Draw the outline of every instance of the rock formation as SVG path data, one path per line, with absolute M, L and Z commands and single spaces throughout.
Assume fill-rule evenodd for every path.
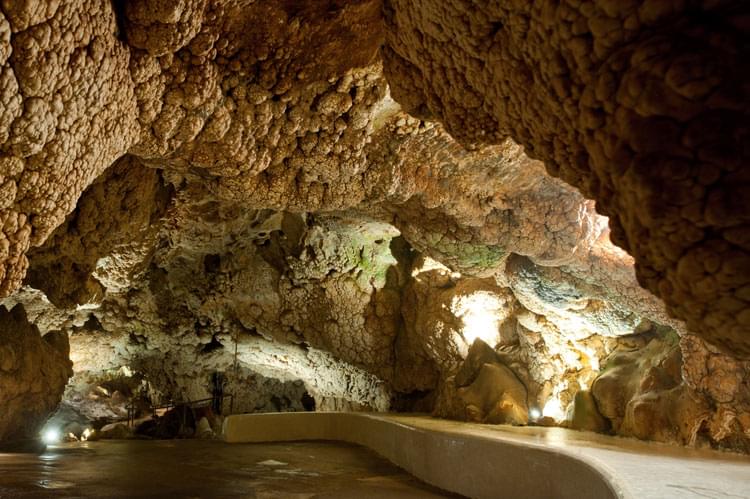
M 729 1 L 712 2 L 610 1 L 578 2 L 457 2 L 388 0 L 384 8 L 387 30 L 384 54 L 385 73 L 393 96 L 407 111 L 423 118 L 437 118 L 464 144 L 498 143 L 512 136 L 532 156 L 543 160 L 550 173 L 579 188 L 585 196 L 596 200 L 599 212 L 610 217 L 613 241 L 634 256 L 640 283 L 663 299 L 673 314 L 685 320 L 690 329 L 734 354 L 750 355 L 747 339 L 750 326 L 750 264 L 747 153 L 750 92 L 748 88 L 747 5 Z
M 38 432 L 48 417 L 56 408 L 60 402 L 68 379 L 72 374 L 67 333 L 51 332 L 42 337 L 36 327 L 28 322 L 23 306 L 17 305 L 9 312 L 0 306 L 0 405 L 3 409 L 0 413 L 0 448 L 22 446 L 27 442 L 36 440 Z
M 209 398 L 217 375 L 234 398 L 232 410 L 420 410 L 441 416 L 492 423 L 561 425 L 657 440 L 746 451 L 750 448 L 750 372 L 748 330 L 747 160 L 746 8 L 727 2 L 493 2 L 485 3 L 387 0 L 257 1 L 247 5 L 221 0 L 133 1 L 77 0 L 68 2 L 4 2 L 0 11 L 0 222 L 0 297 L 23 334 L 0 343 L 49 356 L 51 338 L 69 337 L 73 373 L 57 418 L 88 422 L 122 419 L 127 404 L 157 404 Z M 36 428 L 55 408 L 65 383 L 62 375 L 26 401 Z M 10 379 L 23 388 L 38 385 L 38 373 L 14 370 Z

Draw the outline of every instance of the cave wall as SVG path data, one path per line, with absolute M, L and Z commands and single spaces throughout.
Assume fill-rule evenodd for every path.
M 590 401 L 586 414 L 599 422 L 595 430 L 661 441 L 743 450 L 747 449 L 748 365 L 718 352 L 666 316 L 658 301 L 636 286 L 631 261 L 600 235 L 605 232 L 583 197 L 558 216 L 581 209 L 586 215 L 579 223 L 598 228 L 597 238 L 587 236 L 573 251 L 551 262 L 537 253 L 510 253 L 492 263 L 463 258 L 463 269 L 478 269 L 483 278 L 454 270 L 413 248 L 396 227 L 372 217 L 410 226 L 398 217 L 390 218 L 398 206 L 391 197 L 348 213 L 311 214 L 250 209 L 244 203 L 218 198 L 193 177 L 167 174 L 159 191 L 172 192 L 155 228 L 138 244 L 144 248 L 125 287 L 112 278 L 122 246 L 102 246 L 96 260 L 106 263 L 90 276 L 105 292 L 83 304 L 68 307 L 47 301 L 42 293 L 28 286 L 4 303 L 22 302 L 42 329 L 69 332 L 75 374 L 65 392 L 64 407 L 85 420 L 124 418 L 126 402 L 145 390 L 152 403 L 210 398 L 212 373 L 223 373 L 229 381 L 225 391 L 236 396 L 236 411 L 304 410 L 303 395 L 314 401 L 316 410 L 421 410 L 443 417 L 488 423 L 580 425 L 583 401 Z M 505 196 L 506 217 L 544 217 L 550 225 L 553 219 L 546 210 L 526 211 L 516 199 L 541 198 L 551 185 L 529 180 L 530 188 L 510 190 Z M 80 237 L 73 231 L 49 240 L 35 255 L 67 257 L 55 247 L 64 239 Z M 83 207 L 95 200 L 117 212 L 120 208 L 93 188 L 80 198 Z M 524 160 L 505 162 L 506 178 L 528 169 L 537 165 Z M 126 218 L 109 227 L 111 234 L 126 233 L 132 225 Z M 489 247 L 503 230 L 499 227 L 476 239 Z M 447 240 L 462 241 L 447 225 L 436 225 Z M 161 197 L 141 196 L 138 203 L 157 206 Z M 142 168 L 131 168 L 124 174 L 142 178 Z M 451 207 L 447 202 L 428 208 L 440 213 Z M 434 139 L 435 130 L 427 129 L 410 137 L 415 142 L 421 132 Z M 462 170 L 449 167 L 450 155 L 440 165 L 452 173 Z M 107 196 L 122 200 L 122 192 L 112 188 Z M 661 411 L 672 414 L 671 418 L 653 418 Z M 121 185 L 126 193 L 132 183 L 124 178 Z M 150 212 L 134 206 L 134 213 Z M 484 345 L 479 356 L 471 352 Z M 475 154 L 486 159 L 487 150 Z
M 235 373 L 234 386 L 247 410 L 299 409 L 305 393 L 323 410 L 429 410 L 440 416 L 491 422 L 558 424 L 586 421 L 595 429 L 648 439 L 746 450 L 748 435 L 748 298 L 746 138 L 747 92 L 746 7 L 728 2 L 453 2 L 377 0 L 280 2 L 263 0 L 248 5 L 221 0 L 135 1 L 78 0 L 69 2 L 4 3 L 0 12 L 0 222 L 0 295 L 7 310 L 20 305 L 40 333 L 61 331 L 69 336 L 74 373 L 63 403 L 85 418 L 119 417 L 126 399 L 142 387 L 155 400 L 204 398 L 214 371 Z M 39 395 L 37 419 L 47 417 L 48 396 Z
M 63 332 L 51 332 L 41 337 L 38 329 L 28 321 L 23 306 L 18 305 L 9 311 L 0 306 L 0 408 L 0 446 L 22 445 L 24 441 L 36 440 L 39 432 L 49 416 L 55 411 L 62 398 L 64 390 L 69 378 L 73 375 L 72 364 L 68 358 L 69 347 L 67 334 Z
M 128 2 L 117 12 L 107 0 L 82 0 L 74 2 L 7 5 L 2 12 L 4 95 L 2 138 L 3 296 L 19 288 L 26 271 L 28 248 L 39 246 L 74 208 L 79 195 L 118 157 L 127 151 L 151 165 L 198 175 L 222 197 L 241 199 L 253 207 L 310 211 L 353 208 L 373 194 L 364 171 L 377 155 L 366 147 L 394 107 L 387 90 L 413 116 L 438 118 L 463 144 L 503 143 L 509 136 L 524 146 L 529 155 L 543 160 L 548 171 L 580 189 L 609 218 L 613 240 L 635 257 L 639 282 L 666 301 L 670 313 L 686 321 L 689 329 L 736 355 L 745 353 L 747 264 L 744 150 L 747 105 L 744 7 L 728 1 L 704 3 L 607 2 L 580 5 L 545 2 L 531 4 L 491 3 L 477 9 L 468 1 L 438 6 L 429 1 L 257 2 L 245 9 L 232 2 L 183 0 L 166 5 L 150 1 Z M 453 244 L 441 251 L 483 262 L 497 260 L 506 248 L 498 246 L 488 252 Z M 422 227 L 412 230 L 412 238 L 435 248 L 444 244 L 424 216 Z M 425 206 L 414 200 L 400 204 L 405 226 Z M 473 235 L 456 210 L 473 208 L 455 205 L 451 210 L 464 244 Z M 567 238 L 547 238 L 552 257 Z M 404 119 L 401 129 L 418 126 Z
M 465 144 L 501 143 L 509 136 L 524 146 L 530 156 L 543 160 L 549 173 L 580 189 L 585 197 L 596 200 L 599 213 L 608 216 L 614 242 L 635 257 L 639 283 L 663 299 L 671 313 L 687 322 L 688 328 L 734 355 L 750 355 L 746 345 L 750 316 L 747 293 L 750 276 L 747 148 L 748 90 L 747 4 L 729 1 L 701 2 L 622 1 L 566 2 L 457 2 L 390 0 L 385 2 L 386 42 L 383 52 L 384 70 L 393 96 L 409 113 L 443 122 L 450 133 Z

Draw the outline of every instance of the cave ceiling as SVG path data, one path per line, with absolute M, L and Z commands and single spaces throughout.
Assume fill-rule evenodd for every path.
M 302 392 L 313 396 L 319 409 L 430 409 L 440 416 L 525 424 L 533 407 L 560 421 L 581 391 L 595 398 L 607 427 L 626 435 L 692 444 L 703 438 L 735 448 L 750 448 L 750 167 L 748 5 L 730 1 L 508 1 L 370 0 L 280 1 L 180 0 L 2 2 L 0 9 L 0 299 L 13 316 L 6 323 L 28 335 L 67 333 L 74 374 L 63 403 L 89 418 L 117 416 L 123 405 L 109 395 L 91 399 L 92 390 L 114 376 L 138 379 L 155 396 L 205 397 L 205 372 L 234 371 L 233 384 L 256 387 L 237 403 L 247 410 L 299 409 Z M 496 412 L 497 386 L 505 387 L 519 413 Z M 41 355 L 59 355 L 66 347 L 28 342 Z M 18 366 L 0 363 L 0 376 L 21 376 Z M 0 357 L 20 356 L 20 340 Z M 55 376 L 71 369 L 61 357 Z M 651 417 L 662 412 L 675 415 L 669 421 Z

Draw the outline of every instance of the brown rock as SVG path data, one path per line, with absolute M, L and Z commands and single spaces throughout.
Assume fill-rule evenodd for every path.
M 608 431 L 609 427 L 609 423 L 599 412 L 594 398 L 590 392 L 586 390 L 580 390 L 575 397 L 573 407 L 573 411 L 569 426 L 571 428 L 579 430 L 597 432 L 603 433 Z
M 470 386 L 458 389 L 457 393 L 465 406 L 465 419 L 469 421 L 494 424 L 506 424 L 523 425 L 528 423 L 528 407 L 526 401 L 526 389 L 509 368 L 501 364 L 484 364 L 480 370 L 477 377 Z
M 12 445 L 14 441 L 32 440 L 38 438 L 38 432 L 59 404 L 69 377 L 73 375 L 72 364 L 68 358 L 68 342 L 66 333 L 51 333 L 42 337 L 36 327 L 28 322 L 23 306 L 18 305 L 9 312 L 0 306 L 0 390 L 0 406 L 4 407 L 0 414 L 0 441 L 5 445 Z
M 523 145 L 530 156 L 544 160 L 548 172 L 579 188 L 587 198 L 596 199 L 599 212 L 608 216 L 614 242 L 634 256 L 639 282 L 665 300 L 670 313 L 686 321 L 690 330 L 735 355 L 750 356 L 750 328 L 738 319 L 750 305 L 740 290 L 750 283 L 750 252 L 744 242 L 750 229 L 750 212 L 747 208 L 748 163 L 747 138 L 748 107 L 746 27 L 747 6 L 726 10 L 724 1 L 703 4 L 695 10 L 683 3 L 645 2 L 639 9 L 636 2 L 625 2 L 620 10 L 603 1 L 558 5 L 553 2 L 499 2 L 482 3 L 393 0 L 386 10 L 386 43 L 383 51 L 384 69 L 393 97 L 408 112 L 421 117 L 435 117 L 463 144 L 501 143 L 509 136 Z M 710 27 L 700 21 L 707 16 L 715 21 Z

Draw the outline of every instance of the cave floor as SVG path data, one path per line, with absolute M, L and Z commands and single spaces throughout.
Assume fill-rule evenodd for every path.
M 326 498 L 422 498 L 455 497 L 427 485 L 365 448 L 342 443 L 314 442 L 262 444 L 226 444 L 219 441 L 199 440 L 143 441 L 132 440 L 72 443 L 50 446 L 42 455 L 20 454 L 0 454 L 0 498 L 33 497 L 125 497 L 130 498 L 163 497 Z
M 477 436 L 525 446 L 564 450 L 566 454 L 582 459 L 596 461 L 624 484 L 631 497 L 662 499 L 701 499 L 705 498 L 750 499 L 750 456 L 736 453 L 685 447 L 554 427 L 517 427 L 506 425 L 488 425 L 460 422 L 415 415 L 375 416 L 416 428 L 468 436 Z

